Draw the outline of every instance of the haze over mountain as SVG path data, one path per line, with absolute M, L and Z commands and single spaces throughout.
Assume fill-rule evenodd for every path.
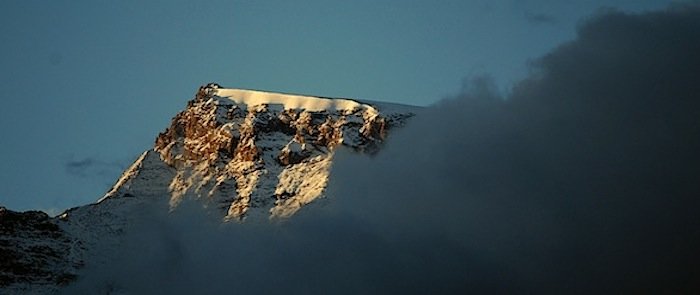
M 401 128 L 392 129 L 377 154 L 358 153 L 353 145 L 333 150 L 333 167 L 322 199 L 316 198 L 287 219 L 268 219 L 278 205 L 314 190 L 299 184 L 282 187 L 301 189 L 293 196 L 286 188 L 265 203 L 253 192 L 242 202 L 219 198 L 218 178 L 247 185 L 227 159 L 212 152 L 233 145 L 231 138 L 216 136 L 228 123 L 254 127 L 247 110 L 229 120 L 226 99 L 201 100 L 190 105 L 203 111 L 193 113 L 214 124 L 207 131 L 170 129 L 161 135 L 157 150 L 146 154 L 138 167 L 160 167 L 155 153 L 166 152 L 168 146 L 182 145 L 181 155 L 214 155 L 214 168 L 221 164 L 224 171 L 199 170 L 181 157 L 185 187 L 182 201 L 171 190 L 160 195 L 161 204 L 125 206 L 139 197 L 126 196 L 133 187 L 148 188 L 129 177 L 101 202 L 104 208 L 123 208 L 133 219 L 127 230 L 112 236 L 106 231 L 120 227 L 105 226 L 90 251 L 98 255 L 61 276 L 69 283 L 62 293 L 133 294 L 245 293 L 337 293 L 341 294 L 390 293 L 422 294 L 431 293 L 525 293 L 529 294 L 654 293 L 692 294 L 700 292 L 700 232 L 698 176 L 700 172 L 700 84 L 696 76 L 700 69 L 700 9 L 697 5 L 678 5 L 656 12 L 633 14 L 611 11 L 600 14 L 583 23 L 576 39 L 560 46 L 534 62 L 532 75 L 518 84 L 504 97 L 487 77 L 466 82 L 462 93 L 418 112 Z M 264 151 L 258 156 L 284 163 L 283 150 L 298 151 L 295 136 L 283 132 L 285 140 L 253 142 Z M 20 228 L 54 232 L 46 216 L 29 215 Z M 282 176 L 281 165 L 257 167 L 253 174 Z M 59 254 L 72 245 L 56 234 L 51 243 Z M 190 133 L 213 139 L 208 147 L 188 139 Z M 114 221 L 115 210 L 97 211 L 106 223 Z M 239 224 L 236 208 L 245 208 L 250 217 Z M 68 220 L 75 220 L 86 207 L 68 212 Z M 170 126 L 183 126 L 178 119 L 191 117 L 186 110 Z M 46 241 L 43 234 L 28 234 L 28 239 Z M 365 127 L 367 108 L 358 102 Z M 312 153 L 301 162 L 328 155 Z M 14 250 L 15 240 L 0 245 Z M 236 149 L 246 147 L 245 141 L 237 140 Z M 312 137 L 316 143 L 334 137 Z M 311 129 L 320 131 L 325 120 Z M 271 184 L 261 188 L 272 193 Z M 216 175 L 207 182 L 205 175 Z

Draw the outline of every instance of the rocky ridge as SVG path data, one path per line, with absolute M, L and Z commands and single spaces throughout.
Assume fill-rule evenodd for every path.
M 186 199 L 196 200 L 220 215 L 223 220 L 261 220 L 290 217 L 304 206 L 322 197 L 328 181 L 335 152 L 341 147 L 361 153 L 374 154 L 380 149 L 390 129 L 404 124 L 414 113 L 415 107 L 378 103 L 363 103 L 358 101 L 226 88 L 210 83 L 200 88 L 184 110 L 174 117 L 169 127 L 156 138 L 154 148 L 146 151 L 127 169 L 108 192 L 95 203 L 70 209 L 53 218 L 37 210 L 21 213 L 0 208 L 0 294 L 54 294 L 78 277 L 83 266 L 110 263 L 99 253 L 120 246 L 122 236 L 140 216 L 151 214 L 154 207 L 175 209 Z
M 33 287 L 40 289 L 46 287 L 50 288 L 70 283 L 75 277 L 75 270 L 82 265 L 69 263 L 66 254 L 74 241 L 47 214 L 39 211 L 15 212 L 0 206 L 0 288 L 8 288 L 15 285 L 32 283 Z
M 335 150 L 343 146 L 359 152 L 375 153 L 384 141 L 388 129 L 403 124 L 412 113 L 400 112 L 383 113 L 374 106 L 346 99 L 333 99 L 246 90 L 222 88 L 215 84 L 209 84 L 200 88 L 185 110 L 175 116 L 170 126 L 158 136 L 153 150 L 166 165 L 175 169 L 174 178 L 167 184 L 171 207 L 175 208 L 185 198 L 197 199 L 222 210 L 225 219 L 241 219 L 252 216 L 289 217 L 305 205 L 322 196 L 327 183 Z M 119 197 L 124 194 L 138 195 L 133 190 L 145 189 L 131 184 L 125 189 L 121 187 L 132 177 L 128 171 L 105 198 Z M 152 183 L 144 187 L 153 187 Z

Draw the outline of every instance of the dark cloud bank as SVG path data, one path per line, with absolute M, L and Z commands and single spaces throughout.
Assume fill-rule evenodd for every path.
M 87 274 L 70 291 L 120 289 L 137 294 L 321 293 L 326 294 L 536 293 L 553 294 L 636 293 L 697 293 L 700 289 L 700 223 L 698 218 L 700 165 L 700 8 L 676 5 L 668 10 L 639 15 L 610 12 L 594 17 L 581 26 L 577 40 L 562 45 L 534 63 L 532 76 L 518 84 L 504 101 L 485 77 L 468 82 L 463 93 L 427 109 L 407 127 L 394 133 L 384 151 L 372 158 L 342 152 L 337 159 L 328 199 L 282 224 L 220 224 L 204 215 L 183 209 L 164 219 L 151 215 L 131 236 L 109 266 L 86 269 Z

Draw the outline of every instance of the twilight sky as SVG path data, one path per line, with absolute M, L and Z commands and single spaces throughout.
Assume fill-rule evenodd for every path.
M 490 75 L 501 92 L 508 93 L 513 85 L 528 74 L 528 62 L 545 54 L 561 43 L 575 38 L 577 24 L 604 8 L 614 8 L 629 12 L 638 12 L 665 7 L 670 1 L 541 1 L 401 1 L 354 1 L 261 1 L 167 1 L 143 3 L 139 1 L 3 1 L 0 5 L 0 80 L 2 107 L 0 111 L 0 204 L 16 210 L 41 209 L 52 213 L 93 201 L 100 197 L 138 154 L 151 147 L 155 136 L 166 127 L 171 117 L 181 110 L 200 84 L 215 81 L 225 86 L 332 96 L 352 97 L 421 105 L 428 105 L 458 92 L 464 79 L 484 74 Z

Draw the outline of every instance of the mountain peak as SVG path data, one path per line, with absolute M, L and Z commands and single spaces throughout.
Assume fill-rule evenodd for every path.
M 340 112 L 351 113 L 360 110 L 370 111 L 373 115 L 379 112 L 373 107 L 367 104 L 363 104 L 353 100 L 347 99 L 318 97 L 302 95 L 289 94 L 251 90 L 241 89 L 233 89 L 217 88 L 211 89 L 206 89 L 214 96 L 228 99 L 240 105 L 255 106 L 263 104 L 270 105 L 275 105 L 287 110 L 291 109 L 311 111 L 317 111 Z
M 74 280 L 86 261 L 95 266 L 109 263 L 98 249 L 116 249 L 122 241 L 123 234 L 142 217 L 157 213 L 150 210 L 164 205 L 175 211 L 185 199 L 199 201 L 226 220 L 286 218 L 323 196 L 328 182 L 335 152 L 342 147 L 358 153 L 375 153 L 381 148 L 389 129 L 404 124 L 416 108 L 398 105 L 362 102 L 354 100 L 224 88 L 214 83 L 201 86 L 185 109 L 176 115 L 166 130 L 157 136 L 154 147 L 144 152 L 121 176 L 107 193 L 95 203 L 70 209 L 54 218 L 36 212 L 18 213 L 0 207 L 0 249 L 7 261 L 0 269 L 0 286 L 11 293 L 50 294 Z
M 201 200 L 206 206 L 220 209 L 225 219 L 241 219 L 249 217 L 288 217 L 323 195 L 329 177 L 334 151 L 342 146 L 361 153 L 375 153 L 384 141 L 388 129 L 403 124 L 413 113 L 402 107 L 383 104 L 382 109 L 372 104 L 344 98 L 331 98 L 242 89 L 224 88 L 213 82 L 200 88 L 184 110 L 174 117 L 169 127 L 158 136 L 153 150 L 146 153 L 131 166 L 104 198 L 118 198 L 126 195 L 140 197 L 155 197 L 168 194 L 171 208 L 176 208 L 181 201 L 186 198 Z

